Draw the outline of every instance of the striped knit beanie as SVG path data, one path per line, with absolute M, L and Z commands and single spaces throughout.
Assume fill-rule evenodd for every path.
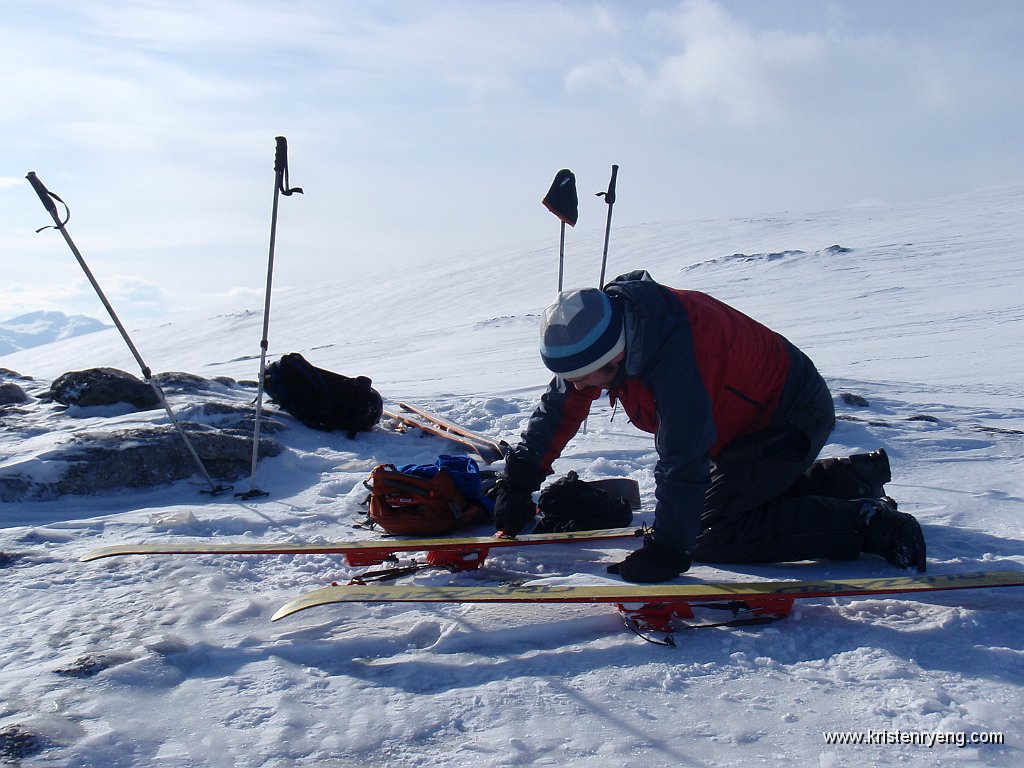
M 594 288 L 560 292 L 554 302 L 546 308 L 542 316 L 540 349 L 543 362 L 550 371 L 565 379 L 581 378 L 597 370 L 612 360 L 624 350 L 625 336 L 622 309 L 618 300 L 613 301 L 603 292 Z

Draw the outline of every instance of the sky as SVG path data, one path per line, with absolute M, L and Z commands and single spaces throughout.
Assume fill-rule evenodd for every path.
M 0 320 L 41 309 L 104 317 L 104 311 L 59 232 L 38 229 L 52 222 L 24 177 L 31 170 L 72 209 L 67 229 L 121 318 L 138 324 L 174 314 L 261 306 L 267 281 L 276 135 L 288 138 L 291 182 L 305 193 L 279 199 L 273 289 L 349 281 L 357 303 L 359 284 L 428 263 L 449 262 L 454 279 L 488 255 L 526 242 L 558 252 L 559 223 L 540 203 L 558 169 L 574 170 L 580 199 L 580 221 L 566 236 L 604 231 L 608 209 L 602 198 L 613 164 L 620 165 L 612 230 L 646 222 L 742 217 L 921 201 L 1024 180 L 1020 125 L 1024 125 L 1024 5 L 1019 2 L 933 0 L 598 2 L 431 0 L 396 2 L 332 0 L 151 0 L 143 1 L 4 0 L 0 44 Z

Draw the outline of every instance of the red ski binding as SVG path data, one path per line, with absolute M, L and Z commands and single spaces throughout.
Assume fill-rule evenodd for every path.
M 619 604 L 618 608 L 628 626 L 635 631 L 646 632 L 671 632 L 680 628 L 685 629 L 730 626 L 738 626 L 768 623 L 788 616 L 792 612 L 793 597 L 770 597 L 721 602 L 706 602 L 676 601 L 660 603 L 638 603 Z M 693 623 L 694 608 L 724 610 L 732 613 L 732 619 L 703 623 Z

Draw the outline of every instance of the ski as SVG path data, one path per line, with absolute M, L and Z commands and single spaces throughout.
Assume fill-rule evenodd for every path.
M 85 562 L 116 556 L 141 555 L 207 555 L 211 554 L 254 555 L 339 554 L 352 566 L 374 565 L 384 562 L 397 553 L 426 551 L 432 565 L 462 566 L 458 570 L 469 570 L 480 566 L 490 549 L 581 542 L 599 542 L 640 537 L 648 531 L 632 527 L 586 531 L 528 534 L 516 537 L 484 536 L 431 538 L 392 538 L 375 540 L 314 543 L 205 543 L 175 542 L 114 545 L 98 548 L 80 556 L 80 561 Z
M 405 426 L 420 430 L 425 434 L 434 436 L 458 444 L 465 452 L 479 457 L 484 463 L 490 464 L 503 458 L 499 448 L 493 447 L 487 443 L 476 442 L 464 436 L 443 429 L 430 423 L 384 409 L 383 416 Z
M 453 439 L 460 438 L 455 441 L 467 441 L 483 452 L 479 454 L 488 464 L 500 460 L 504 457 L 504 452 L 502 445 L 491 439 L 404 402 L 399 402 L 399 407 L 417 418 L 401 417 L 402 422 L 422 428 L 425 422 L 427 426 L 442 433 L 446 437 Z
M 358 602 L 455 603 L 524 603 L 541 604 L 564 603 L 615 603 L 633 630 L 670 631 L 676 621 L 694 617 L 693 608 L 722 608 L 742 617 L 737 623 L 761 623 L 788 615 L 796 599 L 846 597 L 850 598 L 967 589 L 1024 586 L 1024 571 L 981 571 L 922 576 L 902 576 L 837 580 L 801 581 L 727 582 L 658 585 L 610 584 L 591 586 L 550 585 L 496 586 L 330 586 L 301 595 L 282 606 L 271 618 L 274 622 L 301 611 L 330 604 Z M 715 626 L 731 625 L 726 621 Z

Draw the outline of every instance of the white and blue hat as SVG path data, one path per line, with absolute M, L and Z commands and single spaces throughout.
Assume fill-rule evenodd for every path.
M 542 315 L 540 351 L 543 362 L 549 370 L 563 378 L 570 379 L 587 376 L 613 360 L 625 349 L 625 336 L 622 309 L 618 301 L 613 301 L 601 290 L 589 288 L 559 293 L 554 302 L 547 307 Z

